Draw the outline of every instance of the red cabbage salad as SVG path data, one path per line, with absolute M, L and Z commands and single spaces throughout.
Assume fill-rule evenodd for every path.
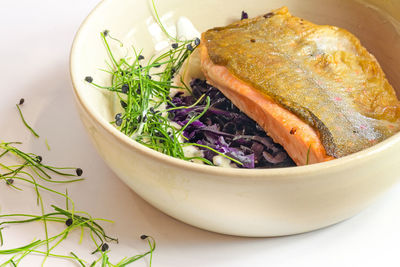
M 210 105 L 205 114 L 191 124 L 182 132 L 189 142 L 196 143 L 210 147 L 243 163 L 243 167 L 234 163 L 237 167 L 250 168 L 265 168 L 295 166 L 295 165 L 281 145 L 275 143 L 258 124 L 242 112 L 227 98 L 216 88 L 208 84 L 205 80 L 193 79 L 190 84 L 191 90 L 191 96 L 186 96 L 182 93 L 177 93 L 172 99 L 172 104 L 177 107 L 182 106 L 190 106 L 198 102 L 194 107 L 183 109 L 176 109 L 169 111 L 169 119 L 183 127 L 191 118 L 201 113 L 206 107 L 205 99 L 198 101 L 201 96 L 208 96 L 210 99 Z M 198 148 L 202 150 L 205 158 L 211 161 L 218 154 L 206 148 Z

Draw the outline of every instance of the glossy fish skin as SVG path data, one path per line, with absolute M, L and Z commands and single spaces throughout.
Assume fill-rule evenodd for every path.
M 250 86 L 259 93 L 260 97 L 264 96 L 273 100 L 283 108 L 293 113 L 317 131 L 327 154 L 337 158 L 356 152 L 371 146 L 399 131 L 400 105 L 394 90 L 387 80 L 378 62 L 360 43 L 356 37 L 347 31 L 333 26 L 320 26 L 291 15 L 285 6 L 275 11 L 253 19 L 246 19 L 224 27 L 214 28 L 202 34 L 203 46 L 213 64 L 224 67 L 239 80 Z

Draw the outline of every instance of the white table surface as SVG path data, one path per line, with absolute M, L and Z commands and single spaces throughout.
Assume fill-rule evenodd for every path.
M 138 237 L 142 234 L 152 235 L 158 244 L 153 257 L 153 267 L 164 266 L 272 266 L 276 267 L 291 266 L 301 267 L 326 266 L 344 267 L 351 266 L 400 266 L 400 184 L 394 187 L 371 206 L 358 215 L 346 221 L 328 228 L 300 235 L 276 238 L 243 238 L 221 235 L 201 230 L 180 222 L 162 213 L 148 204 L 127 187 L 115 176 L 98 155 L 89 140 L 82 126 L 75 109 L 68 69 L 69 51 L 74 35 L 83 19 L 99 0 L 22 0 L 8 1 L 2 0 L 0 6 L 0 141 L 22 141 L 24 150 L 42 155 L 47 162 L 57 165 L 69 165 L 84 168 L 85 181 L 68 185 L 69 194 L 74 199 L 78 209 L 88 211 L 94 216 L 114 220 L 115 224 L 105 224 L 108 233 L 119 238 L 119 244 L 110 244 L 112 261 L 116 262 L 123 257 L 146 251 L 148 245 Z M 32 189 L 27 188 L 21 193 L 0 183 L 0 210 L 2 214 L 20 212 L 39 213 Z M 5 243 L 2 249 L 23 245 L 37 238 L 43 238 L 43 227 L 39 222 L 6 228 L 3 232 Z M 60 246 L 57 252 L 66 253 L 72 250 L 90 261 L 94 258 L 89 254 L 94 248 L 89 241 L 78 244 L 79 234 L 75 233 Z M 38 140 L 30 134 L 19 119 L 15 105 L 22 96 L 26 101 L 22 108 L 26 118 L 42 137 Z M 72 262 L 56 259 L 49 259 L 44 266 L 78 266 Z M 24 260 L 20 266 L 41 266 L 41 257 L 33 256 Z M 46 204 L 56 203 L 62 205 L 63 201 L 52 195 L 45 195 Z M 131 266 L 149 266 L 147 259 L 135 263 Z M 63 227 L 50 224 L 49 231 L 59 231 Z M 46 138 L 51 148 L 49 152 L 45 145 Z M 0 263 L 9 257 L 0 256 Z M 59 185 L 56 190 L 65 190 Z

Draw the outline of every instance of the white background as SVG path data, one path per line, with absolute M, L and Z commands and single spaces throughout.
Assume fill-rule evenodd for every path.
M 74 35 L 82 21 L 99 0 L 23 0 L 9 1 L 1 0 L 0 8 L 0 141 L 22 141 L 24 150 L 42 155 L 46 163 L 83 167 L 86 181 L 68 185 L 68 190 L 78 209 L 87 211 L 96 217 L 114 220 L 114 224 L 105 224 L 108 233 L 119 238 L 120 244 L 110 244 L 112 262 L 117 262 L 123 257 L 146 251 L 148 245 L 138 237 L 143 233 L 154 236 L 157 245 L 153 260 L 153 267 L 164 266 L 178 267 L 183 266 L 333 266 L 337 267 L 358 266 L 400 266 L 400 183 L 388 192 L 373 205 L 358 215 L 346 221 L 328 228 L 295 236 L 276 238 L 241 238 L 221 235 L 201 230 L 180 222 L 151 207 L 126 186 L 114 175 L 97 154 L 84 131 L 75 109 L 68 69 L 69 51 Z M 27 188 L 22 192 L 15 191 L 0 182 L 0 210 L 1 214 L 21 212 L 38 213 L 33 190 Z M 1 249 L 24 245 L 36 238 L 43 238 L 43 226 L 37 223 L 8 227 L 3 232 L 5 244 Z M 95 258 L 89 254 L 94 248 L 89 241 L 78 244 L 79 234 L 75 233 L 61 245 L 57 252 L 66 253 L 73 251 L 90 262 Z M 15 105 L 22 96 L 26 101 L 22 108 L 26 118 L 42 137 L 38 140 L 30 134 L 19 119 Z M 78 266 L 72 262 L 50 259 L 44 266 Z M 42 258 L 33 256 L 22 262 L 21 266 L 40 266 Z M 63 201 L 53 195 L 46 195 L 45 203 L 62 205 Z M 63 229 L 64 225 L 50 225 L 49 230 L 54 233 Z M 131 266 L 148 266 L 148 259 L 136 262 Z M 46 138 L 51 148 L 49 152 L 45 145 Z M 0 256 L 0 264 L 9 257 Z M 57 186 L 57 190 L 64 190 L 64 186 Z

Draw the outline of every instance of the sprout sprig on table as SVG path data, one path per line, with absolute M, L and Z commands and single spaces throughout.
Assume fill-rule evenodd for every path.
M 20 185 L 27 184 L 32 186 L 35 191 L 37 204 L 40 208 L 40 215 L 18 213 L 8 214 L 0 214 L 0 247 L 5 244 L 3 232 L 6 228 L 16 224 L 28 223 L 38 221 L 43 222 L 45 238 L 32 241 L 28 244 L 20 247 L 10 249 L 0 250 L 0 255 L 10 255 L 9 259 L 0 264 L 0 266 L 17 266 L 27 256 L 32 254 L 44 256 L 42 266 L 48 257 L 53 257 L 63 259 L 76 261 L 83 266 L 96 266 L 97 262 L 104 266 L 125 266 L 130 263 L 149 255 L 151 260 L 155 245 L 154 239 L 150 237 L 146 237 L 150 250 L 142 254 L 124 258 L 118 264 L 112 264 L 107 255 L 109 251 L 109 242 L 119 242 L 116 238 L 108 236 L 99 222 L 113 222 L 105 219 L 92 217 L 89 213 L 76 210 L 74 201 L 69 197 L 67 189 L 64 194 L 51 188 L 47 184 L 62 184 L 76 182 L 85 179 L 80 177 L 83 173 L 82 168 L 62 167 L 55 167 L 44 163 L 41 156 L 31 153 L 24 152 L 16 146 L 22 143 L 16 142 L 1 142 L 0 145 L 0 181 L 4 181 L 4 184 L 0 186 L 6 186 L 16 190 L 22 191 Z M 100 253 L 99 258 L 90 264 L 85 260 L 78 257 L 76 253 L 72 252 L 67 255 L 56 254 L 52 251 L 59 246 L 72 232 L 79 230 L 81 231 L 81 242 L 85 232 L 89 233 L 95 249 L 92 253 Z M 42 197 L 43 191 L 65 199 L 65 209 L 55 205 L 51 205 L 52 212 L 45 212 L 45 204 Z M 48 223 L 60 223 L 65 225 L 65 229 L 54 235 L 48 235 Z M 17 164 L 12 165 L 6 164 L 10 160 L 6 156 L 13 156 Z M 54 175 L 63 177 L 63 179 L 54 179 Z
M 65 167 L 56 167 L 44 163 L 42 156 L 32 153 L 27 153 L 16 147 L 22 143 L 18 142 L 0 142 L 0 181 L 4 181 L 4 184 L 0 186 L 6 186 L 22 192 L 21 185 L 26 184 L 31 185 L 35 190 L 37 204 L 40 208 L 40 215 L 18 213 L 10 214 L 0 214 L 0 246 L 3 246 L 5 242 L 3 232 L 6 228 L 16 224 L 28 223 L 38 221 L 43 222 L 45 238 L 32 241 L 28 244 L 20 247 L 10 249 L 0 250 L 0 255 L 10 255 L 9 259 L 0 264 L 1 267 L 6 266 L 18 266 L 25 257 L 32 254 L 45 256 L 42 263 L 43 266 L 48 257 L 53 257 L 63 259 L 76 261 L 83 266 L 89 266 L 87 261 L 80 258 L 73 251 L 68 255 L 53 254 L 53 250 L 59 246 L 74 230 L 81 230 L 81 242 L 85 231 L 88 232 L 95 247 L 94 253 L 100 252 L 101 256 L 95 261 L 90 266 L 94 266 L 99 262 L 104 266 L 125 266 L 130 263 L 148 255 L 152 258 L 152 254 L 155 248 L 155 241 L 151 237 L 148 239 L 150 250 L 146 253 L 125 258 L 115 265 L 110 262 L 107 255 L 109 248 L 108 242 L 119 242 L 116 238 L 108 236 L 99 222 L 113 222 L 108 220 L 99 218 L 93 218 L 89 213 L 82 211 L 76 211 L 74 202 L 68 195 L 68 190 L 64 193 L 55 190 L 49 187 L 49 184 L 63 184 L 82 181 L 85 178 L 80 178 L 84 172 L 81 168 Z M 45 204 L 42 197 L 43 191 L 65 199 L 66 206 L 64 209 L 55 205 L 51 205 L 53 212 L 45 213 Z M 48 223 L 59 223 L 63 224 L 67 227 L 59 233 L 51 236 L 48 231 Z M 11 155 L 16 163 L 12 165 L 5 163 L 11 160 L 7 157 Z M 54 175 L 58 175 L 58 179 L 54 179 Z

